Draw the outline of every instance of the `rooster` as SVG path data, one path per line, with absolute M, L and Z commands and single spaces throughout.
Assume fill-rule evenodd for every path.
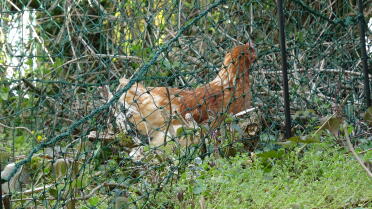
M 178 128 L 195 123 L 199 124 L 207 121 L 213 118 L 212 124 L 218 125 L 219 122 L 223 120 L 224 113 L 230 113 L 234 114 L 251 107 L 251 100 L 249 76 L 249 68 L 256 58 L 256 54 L 252 43 L 237 46 L 225 55 L 223 65 L 215 79 L 204 85 L 194 89 L 182 89 L 167 87 L 144 87 L 141 83 L 136 83 L 126 92 L 121 96 L 114 110 L 116 124 L 122 129 L 126 129 L 127 125 L 126 121 L 131 122 L 139 133 L 143 135 L 148 136 L 149 144 L 153 146 L 157 146 L 161 145 L 168 139 L 175 136 Z M 129 80 L 125 78 L 121 78 L 117 90 L 127 85 Z

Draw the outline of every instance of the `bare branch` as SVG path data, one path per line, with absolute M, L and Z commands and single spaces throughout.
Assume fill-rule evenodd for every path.
M 0 127 L 1 125 L 2 127 L 14 130 L 17 129 L 21 129 L 25 130 L 32 135 L 34 135 L 31 130 L 26 127 L 21 126 L 17 127 L 13 127 L 0 123 Z
M 108 57 L 121 59 L 132 60 L 136 62 L 140 62 L 143 61 L 142 58 L 134 56 L 117 55 L 103 54 L 96 54 L 95 57 Z M 94 57 L 94 55 L 83 55 L 85 56 L 78 57 L 68 61 L 61 65 L 56 68 L 57 69 L 69 64 L 74 63 L 80 60 L 90 57 Z
M 47 185 L 46 185 L 39 187 L 27 190 L 22 192 L 21 194 L 26 195 L 32 194 L 44 191 L 54 186 L 54 184 L 49 184 Z

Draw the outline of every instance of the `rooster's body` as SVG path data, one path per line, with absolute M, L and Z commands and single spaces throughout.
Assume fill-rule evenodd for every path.
M 196 123 L 201 123 L 207 121 L 211 116 L 216 120 L 212 123 L 217 123 L 225 113 L 237 113 L 250 107 L 251 103 L 249 76 L 249 69 L 256 57 L 255 51 L 250 44 L 234 47 L 225 57 L 223 65 L 216 78 L 207 84 L 197 88 L 188 90 L 182 89 L 163 87 L 150 87 L 146 88 L 139 83 L 135 83 L 129 90 L 120 97 L 119 102 L 124 108 L 132 111 L 131 115 L 127 117 L 117 110 L 116 117 L 117 124 L 124 124 L 122 120 L 129 120 L 136 128 L 139 133 L 149 137 L 151 145 L 161 145 L 168 136 L 175 136 L 177 129 L 184 125 L 185 121 L 190 120 L 190 114 Z M 122 77 L 118 89 L 127 85 L 129 80 Z

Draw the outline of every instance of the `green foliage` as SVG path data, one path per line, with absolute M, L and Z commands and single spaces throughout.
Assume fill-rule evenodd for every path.
M 0 90 L 0 99 L 3 100 L 8 100 L 9 94 L 9 88 L 5 87 L 1 87 Z
M 107 0 L 81 1 L 19 1 L 3 1 L 0 26 L 0 159 L 3 164 L 24 159 L 32 152 L 32 156 L 26 166 L 32 180 L 22 185 L 22 190 L 17 190 L 10 196 L 15 199 L 26 199 L 14 202 L 14 208 L 42 207 L 47 208 L 170 208 L 174 207 L 259 208 L 345 207 L 352 203 L 371 199 L 366 186 L 366 178 L 353 160 L 336 145 L 332 148 L 327 143 L 348 132 L 365 162 L 372 159 L 370 130 L 372 110 L 371 106 L 364 115 L 362 77 L 359 70 L 360 60 L 355 1 L 326 1 L 298 0 L 285 2 L 291 107 L 294 136 L 282 143 L 284 114 L 282 109 L 280 65 L 276 1 L 251 1 L 241 0 L 227 1 L 204 13 L 215 1 L 132 0 L 122 1 Z M 136 146 L 132 137 L 140 137 L 135 133 L 125 134 L 116 130 L 112 139 L 88 138 L 89 132 L 105 133 L 113 121 L 113 115 L 101 107 L 107 102 L 98 93 L 98 86 L 106 85 L 115 90 L 120 77 L 132 78 L 135 73 L 142 72 L 136 81 L 147 87 L 163 86 L 190 89 L 199 87 L 214 79 L 227 51 L 234 46 L 250 41 L 255 43 L 258 57 L 250 71 L 250 84 L 252 88 L 252 105 L 261 110 L 263 117 L 254 122 L 251 115 L 238 119 L 226 113 L 220 127 L 211 128 L 215 118 L 199 127 L 183 127 L 175 131 L 175 137 L 163 147 L 142 146 L 144 157 L 136 162 L 130 154 Z M 26 37 L 15 46 L 9 42 L 14 39 L 9 32 L 15 28 L 21 28 L 23 35 L 30 31 L 38 34 Z M 21 16 L 27 11 L 35 12 L 35 26 Z M 185 139 L 195 143 L 186 147 L 179 146 Z M 257 125 L 251 131 L 242 122 Z M 12 77 L 6 77 L 6 71 L 15 69 Z M 22 191 L 40 189 L 30 194 Z M 85 117 L 92 112 L 99 113 L 91 117 Z M 165 49 L 163 44 L 174 39 Z M 182 27 L 193 22 L 188 29 Z M 181 36 L 174 38 L 179 31 Z M 84 199 L 93 190 L 92 195 Z M 206 141 L 197 143 L 201 139 Z
M 207 158 L 198 168 L 197 175 L 193 175 L 189 172 L 182 176 L 172 189 L 162 193 L 157 201 L 153 200 L 161 207 L 171 205 L 176 208 L 188 208 L 192 205 L 196 208 L 202 208 L 199 200 L 204 199 L 206 208 L 329 208 L 358 207 L 366 208 L 372 206 L 372 193 L 370 189 L 371 180 L 351 156 L 342 151 L 338 147 L 328 143 L 311 144 L 302 156 L 298 155 L 298 147 L 292 151 L 288 150 L 272 151 L 252 156 L 242 155 L 227 159 Z M 182 192 L 182 200 L 177 199 L 174 194 Z M 271 169 L 264 169 L 268 167 L 268 158 Z

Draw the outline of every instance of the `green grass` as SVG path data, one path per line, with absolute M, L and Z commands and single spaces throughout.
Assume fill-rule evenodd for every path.
M 210 158 L 205 160 L 202 164 L 194 163 L 186 173 L 182 174 L 178 182 L 171 188 L 164 189 L 162 193 L 157 195 L 153 202 L 161 208 L 247 208 L 367 208 L 372 208 L 372 181 L 358 163 L 342 148 L 322 143 L 310 145 L 304 152 L 298 153 L 298 148 L 291 151 L 285 150 L 279 158 L 274 159 L 258 157 L 250 157 L 243 155 L 228 159 L 220 159 Z

